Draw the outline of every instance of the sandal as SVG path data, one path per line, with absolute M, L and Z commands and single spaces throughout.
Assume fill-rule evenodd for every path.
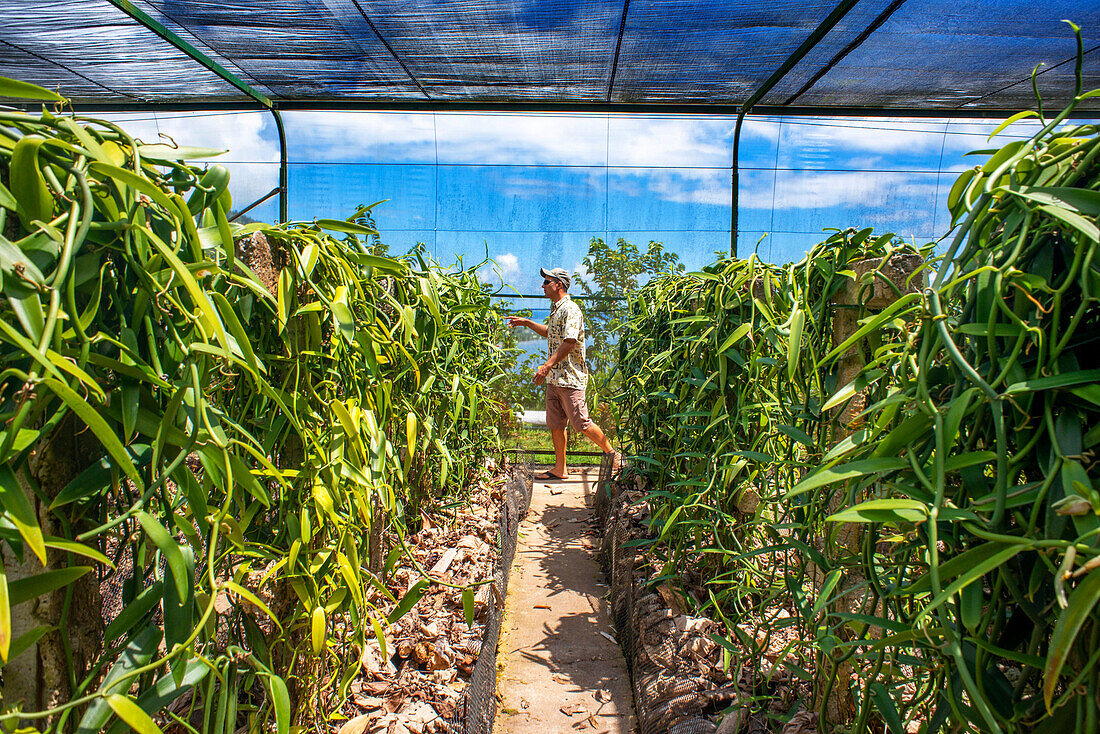
M 550 471 L 546 471 L 536 475 L 532 478 L 539 481 L 563 481 L 566 477 L 559 476 Z

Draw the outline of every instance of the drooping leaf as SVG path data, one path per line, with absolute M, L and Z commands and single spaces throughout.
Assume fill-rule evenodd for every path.
M 1050 712 L 1054 694 L 1058 686 L 1060 676 L 1080 630 L 1088 619 L 1100 598 L 1100 573 L 1094 570 L 1086 576 L 1069 597 L 1069 605 L 1059 613 L 1052 633 L 1043 676 L 1043 694 L 1048 713 Z

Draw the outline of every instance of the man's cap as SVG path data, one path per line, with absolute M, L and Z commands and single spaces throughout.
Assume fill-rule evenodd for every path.
M 550 270 L 544 269 L 540 269 L 541 275 L 545 278 L 553 279 L 559 281 L 567 291 L 570 286 L 571 278 L 568 272 L 562 268 L 555 268 Z

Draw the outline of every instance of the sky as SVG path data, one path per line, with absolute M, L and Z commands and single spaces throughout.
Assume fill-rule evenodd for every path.
M 696 269 L 729 252 L 733 118 L 606 114 L 283 112 L 288 139 L 290 219 L 347 218 L 357 206 L 387 199 L 373 210 L 383 239 L 396 256 L 422 241 L 438 262 L 476 265 L 489 256 L 496 262 L 483 270 L 485 278 L 520 293 L 539 293 L 539 267 L 581 271 L 591 238 L 624 238 L 642 247 L 651 240 L 663 242 L 689 269 Z M 969 153 L 1030 135 L 1036 127 L 1028 121 L 1010 127 L 991 142 L 986 138 L 999 122 L 930 119 L 747 117 L 741 133 L 738 253 L 778 263 L 793 261 L 828 235 L 824 228 L 871 227 L 921 244 L 948 233 L 947 193 L 960 172 L 986 159 Z M 278 184 L 278 142 L 271 114 L 260 112 L 113 114 L 131 133 L 149 142 L 164 134 L 178 143 L 229 150 L 213 160 L 229 167 L 235 206 L 241 209 Z M 274 198 L 249 214 L 273 222 L 279 215 Z

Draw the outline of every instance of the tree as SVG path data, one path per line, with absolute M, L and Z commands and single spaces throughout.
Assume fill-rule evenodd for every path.
M 593 341 L 586 355 L 591 370 L 588 383 L 587 398 L 592 415 L 601 428 L 612 437 L 617 433 L 617 421 L 610 398 L 617 393 L 620 379 L 615 369 L 617 364 L 616 348 L 619 332 L 629 317 L 629 297 L 654 276 L 663 273 L 681 273 L 684 269 L 676 253 L 665 251 L 663 243 L 650 241 L 644 254 L 633 244 L 620 237 L 613 247 L 595 236 L 590 242 L 588 255 L 582 260 L 586 272 L 573 274 L 582 294 L 591 298 L 585 303 L 586 335 Z
M 592 346 L 586 351 L 593 375 L 606 380 L 616 364 L 615 350 L 618 333 L 628 317 L 628 297 L 655 275 L 662 273 L 681 273 L 684 269 L 676 253 L 665 251 L 663 243 L 650 241 L 647 250 L 643 253 L 633 244 L 620 237 L 614 246 L 607 245 L 602 238 L 594 237 L 590 242 L 588 255 L 583 260 L 585 273 L 575 273 L 575 281 L 584 295 L 590 297 L 585 308 L 587 334 L 592 340 Z

